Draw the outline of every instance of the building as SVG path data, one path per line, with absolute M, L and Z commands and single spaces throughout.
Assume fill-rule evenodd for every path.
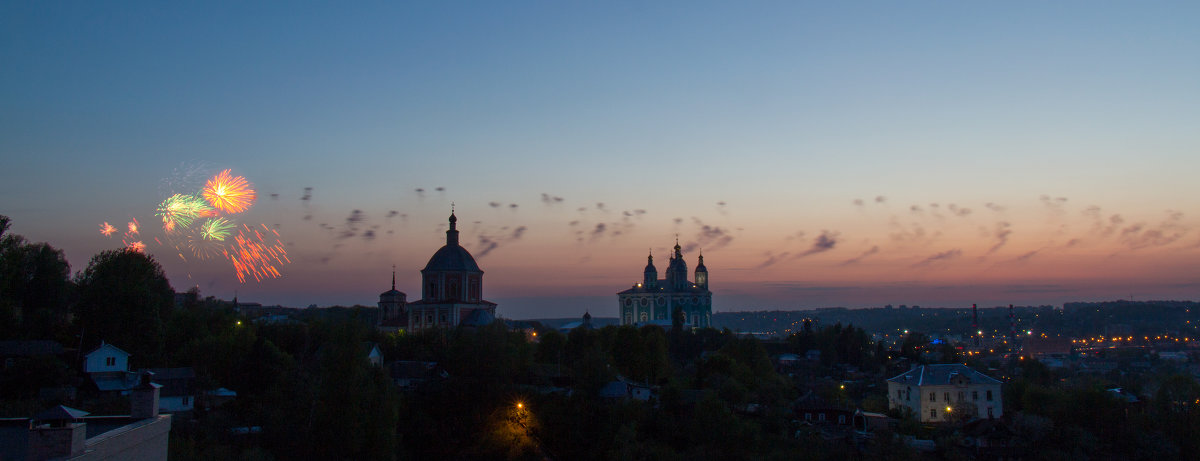
M 92 416 L 87 412 L 60 405 L 39 413 L 32 418 L 0 418 L 0 459 L 97 461 L 104 460 L 166 460 L 172 419 L 170 414 L 159 414 L 160 385 L 150 382 L 150 374 L 143 374 L 139 385 L 133 388 L 130 397 L 130 415 Z
M 889 408 L 910 408 L 921 422 L 942 422 L 974 417 L 1001 418 L 1003 410 L 1000 381 L 961 364 L 938 364 L 916 366 L 908 371 L 888 380 Z
M 422 272 L 422 298 L 407 304 L 405 294 L 396 290 L 393 272 L 393 289 L 380 295 L 379 328 L 388 331 L 416 331 L 435 327 L 446 328 L 460 325 L 479 326 L 490 324 L 495 318 L 496 304 L 483 299 L 482 271 L 470 253 L 459 244 L 459 232 L 456 227 L 457 219 L 453 212 L 449 218 L 449 228 L 446 232 L 446 244 L 433 254 Z
M 711 327 L 711 305 L 712 295 L 708 287 L 709 283 L 708 274 L 701 253 L 694 275 L 694 281 L 688 281 L 687 267 L 677 240 L 666 271 L 666 278 L 660 280 L 653 262 L 653 256 L 649 255 L 642 282 L 618 293 L 620 319 L 621 325 L 654 324 L 672 324 L 676 312 L 682 312 L 684 324 L 694 328 Z

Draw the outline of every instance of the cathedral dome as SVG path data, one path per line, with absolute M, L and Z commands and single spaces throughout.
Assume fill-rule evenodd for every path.
M 439 249 L 431 258 L 425 267 L 423 271 L 457 271 L 482 272 L 471 254 L 464 248 L 455 243 L 454 245 L 448 244 Z

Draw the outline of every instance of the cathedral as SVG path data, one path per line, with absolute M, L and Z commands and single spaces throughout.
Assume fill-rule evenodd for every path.
M 708 287 L 708 273 L 701 253 L 694 275 L 694 281 L 689 281 L 687 267 L 677 240 L 666 271 L 666 278 L 660 280 L 651 255 L 645 268 L 642 282 L 636 284 L 631 288 L 618 293 L 620 319 L 621 325 L 657 324 L 667 326 L 671 325 L 675 311 L 682 311 L 685 325 L 694 328 L 710 327 L 712 294 Z
M 496 304 L 482 299 L 482 271 L 470 253 L 459 244 L 459 233 L 456 227 L 457 217 L 452 213 L 449 218 L 449 228 L 446 232 L 446 244 L 435 253 L 422 271 L 422 296 L 420 300 L 408 303 L 405 294 L 395 289 L 395 273 L 393 272 L 392 289 L 379 295 L 379 329 L 386 331 L 416 331 L 429 328 L 449 328 L 457 326 L 481 326 L 489 324 L 495 319 Z

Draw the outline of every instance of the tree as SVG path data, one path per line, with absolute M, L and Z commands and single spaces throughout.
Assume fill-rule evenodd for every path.
M 103 251 L 93 257 L 86 269 L 78 275 L 76 281 L 79 291 L 79 300 L 76 307 L 77 319 L 83 335 L 85 347 L 94 347 L 102 340 L 114 344 L 131 353 L 139 366 L 153 366 L 162 363 L 164 320 L 173 304 L 174 293 L 161 267 L 153 257 L 128 249 Z
M 61 250 L 56 249 L 45 243 L 28 244 L 23 237 L 6 233 L 10 225 L 10 218 L 0 215 L 0 317 L 5 317 L 5 324 L 13 327 L 20 318 L 20 334 L 32 338 L 53 338 L 66 335 L 67 302 L 71 287 L 69 279 L 69 266 Z M 16 330 L 0 335 L 4 337 L 16 336 Z

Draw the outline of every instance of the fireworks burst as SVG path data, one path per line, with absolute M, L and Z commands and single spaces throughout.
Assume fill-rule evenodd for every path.
M 139 235 L 139 224 L 136 219 L 132 219 L 127 226 L 128 230 L 127 234 L 132 235 Z
M 162 218 L 165 231 L 170 232 L 178 228 L 190 227 L 195 219 L 215 215 L 214 211 L 203 198 L 194 195 L 174 194 L 162 202 L 158 207 L 156 215 Z
M 228 169 L 221 172 L 207 182 L 202 192 L 203 197 L 215 208 L 227 213 L 238 213 L 246 210 L 252 205 L 256 197 L 255 192 L 244 177 L 232 175 Z
M 141 253 L 145 253 L 146 246 L 143 242 L 139 241 L 135 241 L 128 244 L 127 247 L 130 250 Z
M 187 247 L 191 254 L 195 255 L 199 260 L 206 260 L 221 255 L 224 249 L 223 242 L 206 239 L 197 233 L 190 233 L 187 238 Z
M 227 219 L 218 217 L 210 219 L 201 224 L 200 229 L 200 235 L 204 240 L 219 241 L 224 241 L 237 226 L 232 222 Z
M 109 223 L 105 222 L 100 225 L 100 233 L 106 237 L 111 235 L 116 232 L 116 228 Z
M 248 276 L 260 281 L 265 278 L 277 278 L 281 275 L 276 265 L 282 265 L 290 262 L 277 232 L 269 229 L 263 224 L 261 230 L 244 225 L 234 237 L 234 243 L 224 252 L 224 256 L 233 264 L 239 282 L 244 283 Z

